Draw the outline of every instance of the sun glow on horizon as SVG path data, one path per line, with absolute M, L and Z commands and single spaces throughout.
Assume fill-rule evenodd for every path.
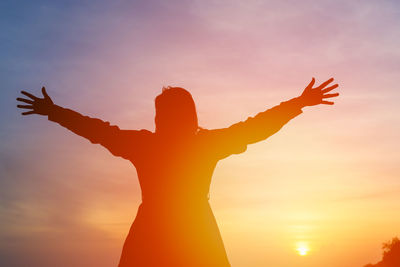
M 309 246 L 307 242 L 298 242 L 296 246 L 296 250 L 297 252 L 300 256 L 304 256 L 308 255 L 308 254 L 310 250 Z

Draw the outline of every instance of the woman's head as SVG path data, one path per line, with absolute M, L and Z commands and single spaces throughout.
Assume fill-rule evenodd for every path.
M 164 87 L 161 94 L 156 97 L 155 102 L 156 114 L 155 119 L 156 129 L 156 133 L 171 135 L 182 135 L 195 134 L 198 129 L 198 122 L 195 104 L 191 95 L 187 90 L 179 87 Z

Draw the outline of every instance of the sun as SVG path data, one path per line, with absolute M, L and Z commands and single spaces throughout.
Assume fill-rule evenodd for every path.
M 309 248 L 308 244 L 305 242 L 298 242 L 296 248 L 297 253 L 301 256 L 305 256 L 308 255 L 310 249 Z

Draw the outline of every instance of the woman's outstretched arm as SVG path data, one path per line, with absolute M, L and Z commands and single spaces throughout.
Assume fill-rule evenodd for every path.
M 22 113 L 22 115 L 26 115 L 37 114 L 47 116 L 49 120 L 57 123 L 75 133 L 87 139 L 94 144 L 100 144 L 107 148 L 113 155 L 129 158 L 133 148 L 136 148 L 130 143 L 135 143 L 139 137 L 145 134 L 144 131 L 124 130 L 120 130 L 118 126 L 113 126 L 108 122 L 82 115 L 78 112 L 55 105 L 47 93 L 44 87 L 42 89 L 43 98 L 37 97 L 27 92 L 23 91 L 20 92 L 28 98 L 17 98 L 17 100 L 24 103 L 16 106 L 19 108 L 28 110 Z
M 316 79 L 312 78 L 312 80 L 304 90 L 301 95 L 272 108 L 260 113 L 253 117 L 249 117 L 247 120 L 234 124 L 228 128 L 218 129 L 207 131 L 210 138 L 214 141 L 216 153 L 221 158 L 234 154 L 240 153 L 245 151 L 248 144 L 256 143 L 265 139 L 277 132 L 287 123 L 292 119 L 302 113 L 302 108 L 321 104 L 332 105 L 335 103 L 327 100 L 329 98 L 337 97 L 339 93 L 328 93 L 339 86 L 337 84 L 327 87 L 333 81 L 333 77 L 315 88 L 313 88 Z
M 239 125 L 243 124 L 243 130 L 248 139 L 246 140 L 249 144 L 264 140 L 281 129 L 282 127 L 292 119 L 302 113 L 302 108 L 309 106 L 313 106 L 321 104 L 328 105 L 333 105 L 334 102 L 325 100 L 329 98 L 337 97 L 340 93 L 328 93 L 339 86 L 337 84 L 327 87 L 334 79 L 332 78 L 326 81 L 320 85 L 314 88 L 313 87 L 315 83 L 315 77 L 311 81 L 306 87 L 300 96 L 284 102 L 279 105 L 258 114 L 252 118 L 248 118 L 245 122 L 237 124 Z

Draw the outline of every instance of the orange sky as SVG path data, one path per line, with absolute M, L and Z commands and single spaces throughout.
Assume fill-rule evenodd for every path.
M 21 117 L 13 102 L 20 89 L 30 90 L 37 95 L 44 84 L 56 103 L 90 116 L 102 118 L 125 129 L 154 129 L 154 98 L 164 85 L 182 86 L 192 93 L 197 106 L 200 126 L 207 128 L 225 127 L 298 95 L 314 75 L 319 83 L 333 76 L 340 85 L 340 95 L 334 106 L 309 107 L 274 136 L 261 143 L 250 145 L 246 153 L 233 156 L 220 162 L 214 173 L 211 192 L 211 202 L 232 266 L 299 266 L 316 267 L 359 266 L 380 260 L 381 243 L 399 234 L 400 216 L 399 144 L 400 130 L 398 85 L 400 65 L 399 4 L 394 1 L 291 1 L 206 1 L 140 1 L 133 3 L 104 1 L 67 4 L 61 1 L 43 1 L 39 4 L 5 2 L 0 26 L 6 33 L 2 47 L 1 79 L 4 84 L 4 94 L 1 100 L 0 195 L 0 257 L 12 267 L 30 262 L 37 266 L 116 266 L 123 242 L 140 202 L 140 193 L 135 168 L 127 161 L 114 157 L 103 148 L 80 138 L 41 117 Z M 309 247 L 307 256 L 299 256 L 298 245 Z

